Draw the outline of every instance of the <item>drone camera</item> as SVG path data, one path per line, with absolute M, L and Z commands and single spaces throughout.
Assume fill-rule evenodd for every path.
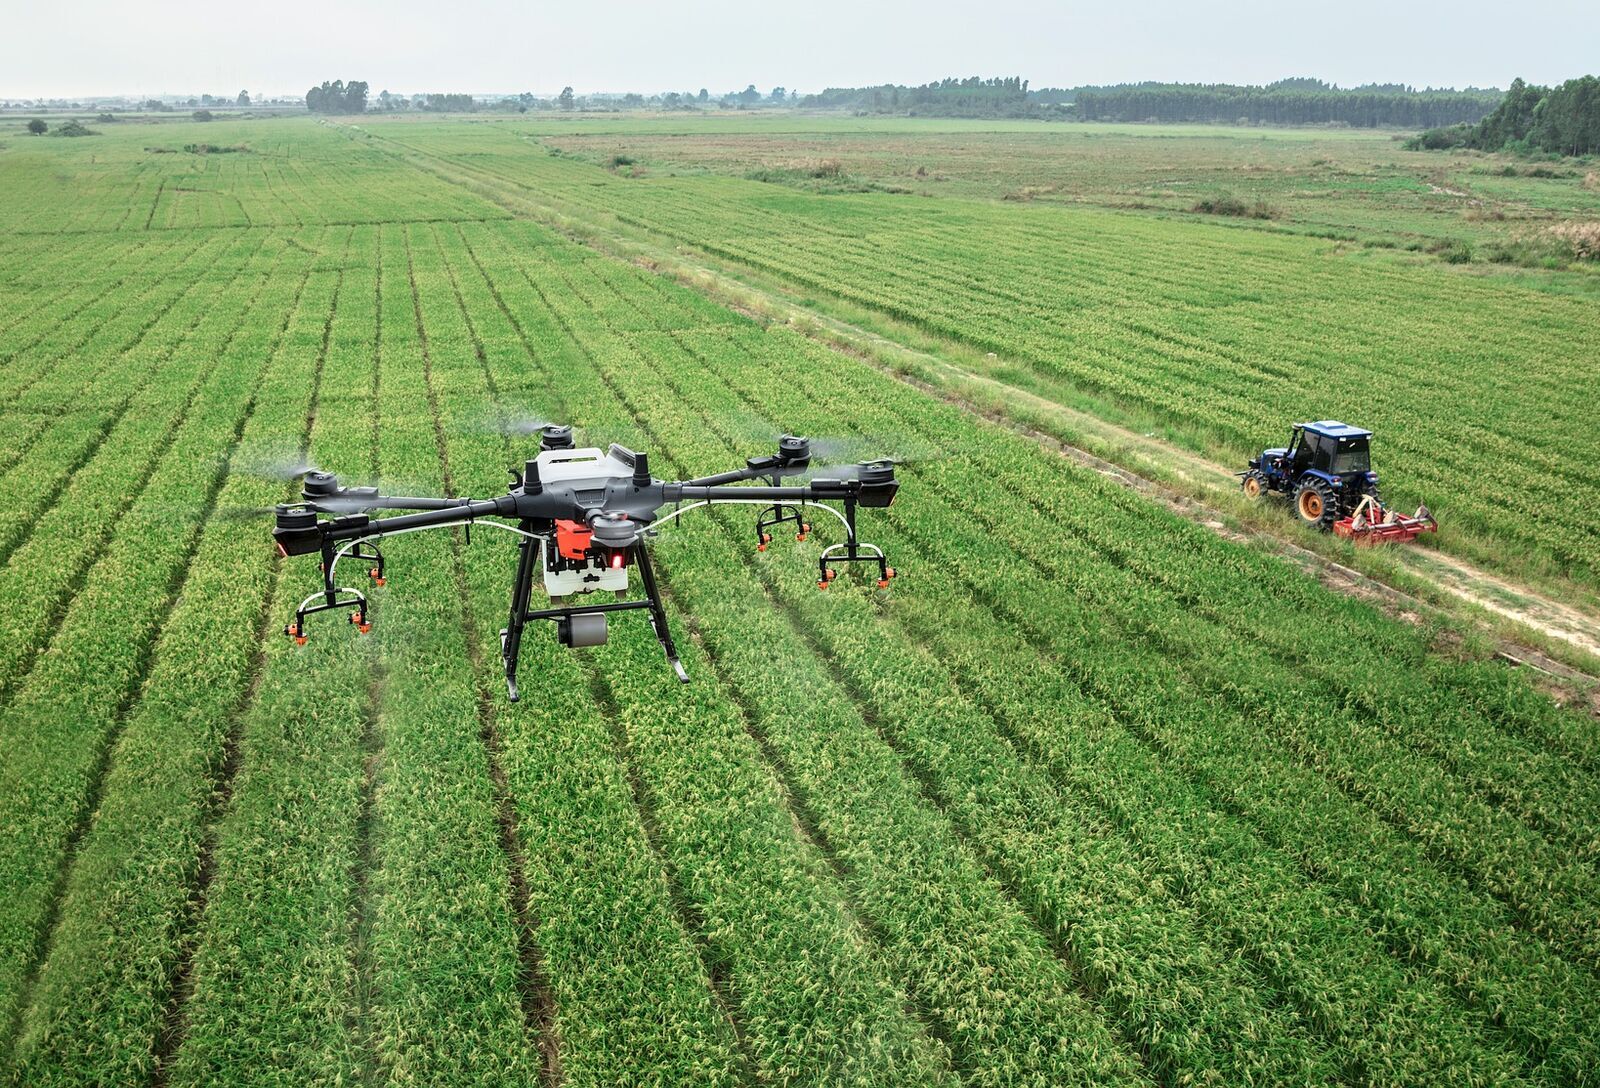
M 608 623 L 606 615 L 602 613 L 581 613 L 557 619 L 557 633 L 560 644 L 567 647 L 588 647 L 604 645 L 607 641 Z

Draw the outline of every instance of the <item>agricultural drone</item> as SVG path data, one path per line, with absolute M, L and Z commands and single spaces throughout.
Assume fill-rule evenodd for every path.
M 376 542 L 382 537 L 455 525 L 486 525 L 521 536 L 507 627 L 499 632 L 509 699 L 518 700 L 517 663 L 525 625 L 529 620 L 553 620 L 562 646 L 585 647 L 605 644 L 609 613 L 647 609 L 656 636 L 680 681 L 689 680 L 676 652 L 646 544 L 669 521 L 694 508 L 727 502 L 762 506 L 755 528 L 758 549 L 764 551 L 778 525 L 791 525 L 802 542 L 812 528 L 805 517 L 811 509 L 825 510 L 845 525 L 845 540 L 822 549 L 817 586 L 826 590 L 846 564 L 875 564 L 880 588 L 896 575 L 880 548 L 857 540 L 856 509 L 889 507 L 899 487 L 892 462 L 883 460 L 842 467 L 835 475 L 784 486 L 783 478 L 808 474 L 812 452 L 809 438 L 782 435 L 775 454 L 748 459 L 744 468 L 686 481 L 665 482 L 651 476 L 647 454 L 612 444 L 609 449 L 575 448 L 570 426 L 543 426 L 539 454 L 514 472 L 507 494 L 488 499 L 382 496 L 375 487 L 343 487 L 331 473 L 306 472 L 302 502 L 276 506 L 273 538 L 284 557 L 321 553 L 323 588 L 302 601 L 284 633 L 304 645 L 309 615 L 350 608 L 349 621 L 364 633 L 371 628 L 366 595 L 335 580 L 341 559 L 364 565 L 374 585 L 386 584 L 386 562 Z M 536 569 L 554 607 L 530 610 Z M 619 599 L 589 604 L 568 601 L 595 591 L 615 592 Z M 644 597 L 625 599 L 630 568 L 637 568 Z M 375 510 L 417 511 L 383 519 L 370 516 Z M 821 503 L 842 502 L 843 512 Z

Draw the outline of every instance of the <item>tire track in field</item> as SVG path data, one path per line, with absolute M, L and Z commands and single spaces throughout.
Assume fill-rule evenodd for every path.
M 232 713 L 224 742 L 222 759 L 213 787 L 212 800 L 204 819 L 205 828 L 192 886 L 191 907 L 181 924 L 182 934 L 167 988 L 168 1000 L 154 1054 L 153 1088 L 164 1088 L 172 1059 L 187 1036 L 186 1004 L 192 996 L 192 973 L 196 943 L 194 933 L 206 906 L 215 869 L 214 857 L 219 829 L 231 805 L 234 780 L 238 771 L 241 734 L 250 707 L 255 703 L 264 675 L 265 649 L 273 625 L 272 608 L 275 593 L 269 592 L 262 601 L 256 642 L 246 694 Z M 312 392 L 298 448 L 302 462 L 309 456 L 310 439 L 320 400 L 323 373 L 354 232 L 352 227 L 347 233 L 329 312 L 325 321 L 313 375 Z M 273 556 L 273 583 L 281 581 L 281 556 Z
M 88 786 L 72 824 L 50 892 L 48 908 L 40 926 L 36 946 L 17 998 L 11 1022 L 6 1028 L 7 1050 L 15 1045 L 17 1032 L 53 939 L 60 914 L 64 892 L 81 843 L 99 809 L 104 785 L 120 734 L 159 648 L 159 634 L 154 633 L 137 650 L 135 667 L 105 731 L 88 778 Z M 192 557 L 200 542 L 203 528 L 215 512 L 215 504 L 230 471 L 231 457 L 255 408 L 257 397 L 271 367 L 274 355 L 314 268 L 309 261 L 295 294 L 233 426 L 226 455 L 219 459 L 207 484 L 201 512 L 188 530 L 189 536 L 169 576 L 158 610 L 165 614 L 185 582 Z M 168 428 L 159 448 L 166 449 L 187 420 L 190 408 L 252 313 L 269 277 L 262 274 L 251 300 L 213 357 L 211 365 L 195 383 L 179 417 Z M 74 599 L 100 555 L 96 555 L 73 583 L 67 600 Z M 124 508 L 124 512 L 145 496 L 142 483 Z M 147 484 L 164 458 L 155 456 L 144 479 Z M 5 694 L 7 700 L 22 687 L 20 682 Z M 40 646 L 53 645 L 59 629 Z M 63 619 L 69 607 L 62 607 Z
M 223 343 L 191 383 L 188 393 L 150 451 L 136 478 L 120 491 L 120 501 L 113 506 L 85 553 L 78 557 L 70 578 L 47 609 L 42 629 L 34 634 L 10 665 L 8 681 L 0 685 L 0 710 L 9 704 L 24 684 L 37 658 L 60 634 L 60 625 L 89 575 L 101 558 L 121 519 L 141 499 L 162 462 L 165 451 L 186 421 L 197 397 L 257 303 L 269 277 L 257 272 L 257 283 L 250 300 L 230 328 Z M 121 410 L 124 415 L 141 391 L 152 383 L 207 315 L 203 311 L 184 331 L 161 360 L 152 367 L 140 390 L 129 395 Z M 29 522 L 19 543 L 4 552 L 6 574 L 12 570 L 11 560 L 34 539 L 35 531 L 44 520 L 42 516 Z M 97 453 L 112 432 L 109 427 L 93 447 Z M 229 282 L 230 287 L 247 274 L 243 268 Z M 58 497 L 71 488 L 69 483 L 56 492 Z M 94 459 L 83 458 L 83 465 Z
M 541 1056 L 540 1083 L 549 1086 L 561 1083 L 560 1044 L 554 1029 L 554 998 L 535 939 L 536 924 L 530 912 L 526 862 L 518 836 L 516 813 L 501 755 L 503 747 L 490 694 L 482 679 L 484 674 L 480 638 L 473 612 L 461 537 L 453 531 L 449 535 L 452 572 L 461 606 L 461 622 L 477 694 L 476 706 L 492 789 L 501 850 L 505 854 L 508 876 L 507 898 L 516 932 L 519 971 L 516 984 L 524 1021 L 524 1037 L 532 1031 L 534 1045 Z M 433 370 L 432 356 L 413 268 L 407 267 L 430 414 L 445 495 L 458 494 L 448 452 L 448 437 L 443 424 Z M 499 398 L 483 349 L 462 299 L 454 275 L 441 255 L 458 309 L 462 313 L 491 397 L 498 410 Z M 437 232 L 430 226 L 430 235 L 438 249 Z
M 381 723 L 383 686 L 387 676 L 382 663 L 373 660 L 367 686 L 359 746 L 363 757 L 351 866 L 349 961 L 353 992 L 348 1023 L 351 1035 L 359 1040 L 370 1063 L 364 1079 L 370 1083 L 379 1076 L 378 1047 L 374 1022 L 375 965 L 370 956 L 371 937 L 375 924 L 371 882 L 381 860 L 377 848 L 377 790 L 385 751 Z M 381 430 L 380 392 L 382 384 L 383 331 L 383 229 L 381 224 L 375 229 L 374 326 L 372 378 L 369 394 L 371 437 L 368 466 L 375 479 L 381 468 L 380 438 Z
M 541 1057 L 540 1084 L 550 1088 L 562 1083 L 561 1058 L 562 1045 L 556 1025 L 556 1001 L 537 939 L 538 920 L 533 917 L 527 878 L 527 863 L 521 844 L 516 807 L 503 762 L 503 748 L 494 701 L 486 683 L 480 637 L 471 603 L 462 544 L 452 532 L 452 557 L 468 651 L 478 692 L 477 703 L 499 825 L 501 850 L 506 854 L 510 884 L 509 895 L 518 937 L 518 956 L 522 971 L 517 983 L 526 1027 L 532 1028 Z M 500 392 L 476 326 L 462 295 L 454 267 L 450 264 L 435 228 L 429 230 L 450 283 L 457 308 L 465 324 L 502 432 L 502 448 L 514 463 Z M 430 371 L 428 384 L 430 405 L 446 494 L 457 494 L 447 455 L 447 442 Z

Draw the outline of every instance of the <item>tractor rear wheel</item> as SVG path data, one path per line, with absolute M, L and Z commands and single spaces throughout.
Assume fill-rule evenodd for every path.
M 1323 480 L 1313 477 L 1302 482 L 1297 488 L 1295 494 L 1296 511 L 1303 522 L 1324 532 L 1330 531 L 1337 517 L 1338 511 L 1331 489 Z
M 1265 474 L 1259 470 L 1250 470 L 1244 475 L 1241 485 L 1243 495 L 1252 500 L 1259 499 L 1266 495 L 1269 489 L 1269 483 Z

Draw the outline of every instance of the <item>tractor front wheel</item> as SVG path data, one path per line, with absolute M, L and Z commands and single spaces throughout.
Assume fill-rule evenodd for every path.
M 1337 517 L 1337 505 L 1332 494 L 1332 490 L 1323 480 L 1313 478 L 1302 481 L 1295 493 L 1295 502 L 1298 515 L 1304 523 L 1325 532 L 1330 531 Z
M 1253 500 L 1259 499 L 1266 495 L 1269 489 L 1268 479 L 1264 473 L 1259 470 L 1251 470 L 1243 477 L 1241 485 L 1242 491 L 1246 498 Z

